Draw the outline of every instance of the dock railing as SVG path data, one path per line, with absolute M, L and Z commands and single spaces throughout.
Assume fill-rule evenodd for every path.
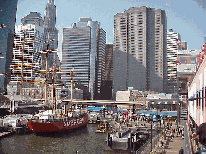
M 161 137 L 161 134 L 159 133 L 155 135 L 154 134 L 152 141 L 152 148 L 151 150 L 151 135 L 150 137 L 139 149 L 134 153 L 139 154 L 149 154 L 152 150 L 153 148 L 154 150 L 155 146 L 157 146 L 158 143 Z

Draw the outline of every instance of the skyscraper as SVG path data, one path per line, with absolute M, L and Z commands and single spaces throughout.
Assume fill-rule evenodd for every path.
M 23 25 L 30 24 L 37 25 L 43 28 L 43 24 L 44 22 L 42 18 L 40 13 L 34 12 L 30 12 L 30 14 L 21 19 L 22 26 Z
M 69 74 L 72 68 L 74 68 L 75 75 L 74 80 L 76 83 L 81 82 L 84 86 L 88 87 L 92 99 L 99 96 L 101 80 L 103 75 L 102 71 L 104 66 L 104 57 L 106 38 L 106 32 L 100 28 L 100 22 L 94 21 L 90 18 L 80 18 L 79 22 L 73 24 L 73 27 L 69 28 L 63 28 L 63 33 L 62 58 L 61 69 L 64 74 L 62 75 L 62 79 L 66 81 L 68 87 L 70 84 L 70 78 Z
M 120 90 L 127 90 L 129 86 L 139 90 L 151 90 L 159 92 L 165 92 L 166 88 L 167 73 L 166 72 L 167 67 L 166 52 L 166 27 L 167 23 L 165 11 L 163 10 L 157 10 L 143 6 L 144 7 L 133 7 L 127 10 L 122 13 L 117 13 L 114 17 L 114 53 L 113 57 L 114 61 L 113 64 L 114 68 L 113 75 L 113 86 L 114 94 Z
M 40 68 L 41 57 L 39 51 L 41 51 L 43 47 L 43 27 L 38 24 L 35 22 L 30 22 L 30 24 L 22 24 L 15 27 L 15 32 L 13 53 L 13 58 L 11 68 L 11 81 L 21 81 L 21 67 L 18 67 L 19 65 L 21 66 L 22 60 L 22 58 L 21 60 L 23 50 L 24 50 L 23 57 L 23 64 L 25 67 L 23 70 L 23 80 L 34 80 L 35 76 L 36 76 L 35 71 L 35 70 L 39 70 Z M 23 44 L 24 39 L 27 42 Z
M 106 40 L 106 32 L 101 28 L 100 27 L 97 37 L 97 48 L 96 55 L 95 66 L 96 64 L 95 73 L 96 73 L 95 76 L 95 89 L 94 93 L 95 95 L 95 99 L 100 99 L 100 96 L 102 84 L 102 79 L 104 78 L 105 72 L 105 56 Z
M 41 56 L 39 52 L 43 49 L 43 22 L 42 18 L 40 14 L 36 12 L 31 12 L 30 14 L 23 18 L 22 19 L 22 24 L 17 26 L 15 26 L 15 33 L 14 40 L 13 55 L 12 64 L 10 65 L 11 73 L 11 79 L 10 84 L 6 86 L 10 89 L 10 94 L 11 94 L 13 93 L 11 92 L 16 90 L 16 94 L 20 95 L 21 87 L 18 86 L 21 85 L 21 79 L 23 74 L 23 76 L 23 80 L 27 81 L 27 82 L 23 84 L 22 82 L 22 87 L 31 87 L 34 83 L 29 81 L 34 80 L 35 80 L 36 74 L 35 70 L 39 70 L 40 68 Z M 11 88 L 16 86 L 16 89 Z M 22 67 L 22 63 L 23 65 L 23 70 Z M 23 59 L 23 64 L 22 62 Z M 21 72 L 23 73 L 22 75 Z
M 167 56 L 168 70 L 168 74 L 167 91 L 168 93 L 172 93 L 177 92 L 177 60 L 177 55 L 179 49 L 180 51 L 180 45 L 181 41 L 180 40 L 181 38 L 179 33 L 177 32 L 173 32 L 172 28 L 171 30 L 170 28 L 168 33 L 167 31 Z
M 112 89 L 113 73 L 113 44 L 106 44 L 105 53 L 105 71 L 102 82 L 101 91 L 101 99 L 109 100 L 112 99 Z
M 56 22 L 56 6 L 54 4 L 54 0 L 48 0 L 48 3 L 46 5 L 44 19 L 44 42 L 43 50 L 45 50 L 49 49 L 49 50 L 53 49 L 57 49 L 58 47 L 58 31 L 56 27 L 55 28 Z M 48 68 L 52 68 L 54 66 L 52 65 L 56 63 L 55 57 L 57 57 L 57 53 L 55 52 L 51 53 L 49 53 L 48 66 Z M 45 61 L 42 61 L 42 68 L 45 68 Z M 42 58 L 45 59 L 44 55 L 42 55 Z M 53 40 L 51 41 L 49 41 L 49 45 L 47 41 L 49 40 Z
M 7 1 L 3 0 L 0 0 L 0 26 L 1 24 L 0 33 L 0 53 L 2 54 L 1 57 L 4 57 L 0 59 L 0 73 L 7 73 L 7 75 L 0 75 L 0 93 L 5 92 L 6 92 L 6 87 L 10 80 L 10 71 L 9 67 L 12 61 L 13 42 L 16 17 L 17 4 L 17 0 L 11 0 Z

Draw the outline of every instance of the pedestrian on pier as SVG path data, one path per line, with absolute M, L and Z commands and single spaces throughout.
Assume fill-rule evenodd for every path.
M 182 135 L 182 131 L 183 131 L 181 127 L 180 132 L 181 137 Z
M 181 148 L 179 151 L 179 154 L 184 154 L 184 151 L 182 147 Z
M 176 130 L 177 132 L 177 137 L 180 133 L 180 131 L 179 126 Z
M 161 139 L 161 147 L 165 146 L 164 145 L 164 143 Z

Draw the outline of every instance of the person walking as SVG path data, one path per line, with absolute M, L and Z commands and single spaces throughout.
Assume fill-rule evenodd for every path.
M 184 151 L 182 147 L 181 148 L 179 151 L 179 154 L 184 154 Z

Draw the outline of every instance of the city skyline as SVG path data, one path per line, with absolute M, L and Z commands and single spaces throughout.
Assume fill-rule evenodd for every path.
M 53 0 L 51 1 L 49 0 L 48 2 L 46 5 L 46 8 L 51 8 L 48 10 L 54 10 L 54 12 L 56 12 L 56 6 L 61 3 L 59 2 L 58 1 L 58 0 L 57 1 L 57 2 Z M 57 15 L 56 17 L 56 13 L 53 15 L 49 15 L 52 16 L 52 23 L 55 25 L 57 18 L 58 20 L 58 16 Z M 162 11 L 167 12 L 163 9 L 158 9 L 158 5 L 157 5 L 153 7 L 146 7 L 148 8 L 149 8 L 157 10 L 164 10 Z M 94 4 L 96 3 L 93 3 L 90 5 L 91 4 L 90 2 L 87 3 L 85 3 L 91 6 L 92 6 L 93 4 L 95 7 L 93 8 L 91 8 L 94 11 L 96 7 L 96 5 Z M 48 7 L 48 3 L 52 3 L 53 4 L 55 8 L 52 8 Z M 58 41 L 60 42 L 59 45 L 59 50 L 62 50 L 62 41 Z M 165 23 L 166 27 L 165 26 L 164 31 L 168 31 L 169 27 L 167 27 L 167 22 Z M 159 69 L 156 68 L 154 69 L 159 71 L 158 77 L 159 76 L 163 77 L 162 76 L 162 74 L 159 70 Z M 173 3 L 165 3 L 166 7 L 167 6 L 173 5 Z M 153 48 L 154 46 L 155 45 L 150 43 L 149 45 L 150 47 L 148 48 Z M 52 11 L 45 10 L 45 12 L 44 14 L 50 14 L 48 13 Z M 148 36 L 151 37 L 152 37 L 152 34 L 146 35 L 147 39 L 149 39 Z M 25 2 L 20 0 L 18 4 Z M 119 11 L 119 13 L 121 13 L 125 12 L 125 8 L 124 11 Z M 61 29 L 59 32 L 59 35 L 64 35 L 62 34 L 61 33 Z M 108 45 L 108 43 L 111 43 L 109 42 L 108 41 L 108 37 L 106 40 Z M 45 21 L 47 21 L 47 19 L 48 18 L 44 17 Z M 114 22 L 114 26 L 113 30 L 115 27 L 115 20 Z M 143 3 L 138 1 L 138 4 Z M 144 5 L 139 6 L 141 7 L 145 7 Z M 35 12 L 32 10 L 30 10 L 30 12 Z M 157 34 L 162 36 L 164 35 L 162 34 Z M 129 7 L 132 8 L 138 8 L 136 7 Z M 128 1 L 129 4 L 132 1 Z M 61 14 L 59 17 L 61 18 L 62 16 Z M 116 41 L 112 39 L 112 41 L 113 41 L 115 42 Z M 39 13 L 37 14 L 41 14 L 37 11 L 35 11 Z M 121 0 L 118 2 L 122 2 Z M 149 3 L 148 1 L 148 5 L 150 5 Z M 77 7 L 80 5 L 76 5 Z M 90 8 L 91 7 L 87 7 L 89 8 L 90 11 Z M 105 7 L 105 11 L 107 10 Z M 69 18 L 70 18 L 69 14 L 68 17 Z M 115 39 L 115 36 L 113 33 L 114 37 Z M 161 55 L 159 58 L 161 59 Z M 53 20 L 54 20 L 55 20 L 54 23 Z M 71 27 L 71 26 L 72 25 L 68 26 Z M 57 40 L 56 37 L 55 40 Z M 150 78 L 149 75 L 148 78 Z M 148 83 L 147 83 L 148 85 L 150 84 Z M 115 13 L 114 16 L 115 18 Z M 204 41 L 204 36 L 203 39 Z M 139 52 L 139 47 L 138 50 Z M 80 9 L 79 11 L 81 11 Z M 77 10 L 76 12 L 78 12 Z M 42 16 L 44 15 L 40 15 Z M 80 16 L 79 18 L 81 18 Z M 48 21 L 50 21 L 49 19 Z M 97 21 L 96 19 L 95 21 Z M 163 78 L 165 78 L 164 76 Z M 146 89 L 148 89 L 147 87 Z M 198 3 L 197 4 L 198 6 Z M 17 16 L 18 18 L 18 15 Z M 177 31 L 178 33 L 178 30 Z
M 165 10 L 168 22 L 167 26 L 167 30 L 170 28 L 174 29 L 174 31 L 178 31 L 182 36 L 182 41 L 188 42 L 188 49 L 201 49 L 201 47 L 204 42 L 204 36 L 206 35 L 206 31 L 204 28 L 204 21 L 200 18 L 205 14 L 204 3 L 203 1 L 202 5 L 198 2 L 197 4 L 198 0 L 194 1 L 191 0 L 187 2 L 187 9 L 184 8 L 185 3 L 181 1 L 174 0 L 166 2 L 167 1 L 160 0 L 155 3 L 153 1 L 149 0 L 146 2 L 139 0 L 136 1 L 132 0 L 127 1 L 123 0 L 118 0 L 106 2 L 96 1 L 82 2 L 78 0 L 68 2 L 64 2 L 57 0 L 54 2 L 57 8 L 57 22 L 56 26 L 59 31 L 59 49 L 61 50 L 62 43 L 61 45 L 62 40 L 63 28 L 70 27 L 73 22 L 77 21 L 81 17 L 90 17 L 94 20 L 101 21 L 101 27 L 106 31 L 107 35 L 107 43 L 113 43 L 113 26 L 114 24 L 113 19 L 114 15 L 118 12 L 123 12 L 131 7 L 147 6 L 152 8 Z M 47 0 L 43 1 L 38 0 L 34 2 L 29 0 L 19 0 L 18 3 L 16 24 L 19 24 L 21 18 L 33 11 L 39 12 L 43 17 Z M 109 2 L 109 8 L 107 5 Z M 194 9 L 196 11 L 190 11 Z

